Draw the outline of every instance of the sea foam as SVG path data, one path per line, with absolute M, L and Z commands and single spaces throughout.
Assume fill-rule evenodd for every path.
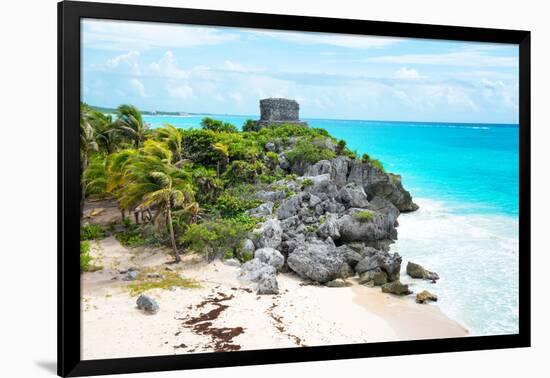
M 392 247 L 392 252 L 399 252 L 403 257 L 402 280 L 410 284 L 413 291 L 428 290 L 439 296 L 438 305 L 444 313 L 467 327 L 472 335 L 514 334 L 518 332 L 518 219 L 507 215 L 472 214 L 462 215 L 451 209 L 444 203 L 426 199 L 416 198 L 420 208 L 417 212 L 400 215 L 399 240 Z M 438 273 L 441 278 L 436 284 L 425 281 L 411 279 L 405 274 L 406 261 L 412 261 Z

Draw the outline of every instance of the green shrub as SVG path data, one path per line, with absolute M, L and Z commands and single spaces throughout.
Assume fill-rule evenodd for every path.
M 240 254 L 240 260 L 243 264 L 244 263 L 253 259 L 254 257 L 253 252 L 247 251 L 245 251 Z
M 242 243 L 248 231 L 247 226 L 233 219 L 229 219 L 217 218 L 217 219 L 206 221 L 202 223 L 190 225 L 185 233 L 180 237 L 180 241 L 190 249 L 196 252 L 206 254 L 207 261 L 216 256 L 235 256 L 239 255 Z
M 353 218 L 357 221 L 361 223 L 366 223 L 372 221 L 374 218 L 374 213 L 368 210 L 362 210 L 364 211 L 360 211 L 353 214 Z
M 193 183 L 196 188 L 195 193 L 195 197 L 198 203 L 202 205 L 215 203 L 216 200 L 223 190 L 223 181 L 217 177 L 215 169 L 209 169 L 202 166 L 199 166 L 192 171 Z
M 89 253 L 90 251 L 90 245 L 89 241 L 81 241 L 80 244 L 80 271 L 82 272 L 86 271 L 90 268 L 92 259 Z
M 115 238 L 123 245 L 129 247 L 136 247 L 141 246 L 147 244 L 147 240 L 142 234 L 138 228 L 131 228 L 122 232 L 115 234 Z
M 218 198 L 215 206 L 222 216 L 226 218 L 238 216 L 247 210 L 259 206 L 262 202 L 256 199 L 255 195 L 256 189 L 253 185 L 239 185 L 237 186 L 226 189 Z
M 132 297 L 153 289 L 169 289 L 173 287 L 192 288 L 201 288 L 200 284 L 192 279 L 184 278 L 177 272 L 163 270 L 161 271 L 156 271 L 152 268 L 141 269 L 135 280 L 126 287 Z M 157 276 L 151 276 L 150 273 L 158 273 L 161 278 L 153 278 Z
M 339 140 L 336 146 L 336 153 L 337 155 L 341 155 L 345 152 L 347 148 L 346 147 L 347 144 L 345 140 L 341 139 L 342 140 Z
M 367 153 L 366 153 L 362 155 L 362 162 L 364 163 L 368 163 L 372 166 L 376 168 L 385 173 L 385 170 L 382 163 L 379 160 L 371 158 Z
M 274 152 L 270 151 L 266 153 L 265 160 L 264 158 L 266 167 L 272 171 L 276 169 L 278 167 L 280 160 L 279 155 Z
M 251 119 L 247 119 L 243 125 L 242 127 L 242 131 L 245 132 L 255 132 L 259 131 L 260 128 L 257 122 L 257 121 Z
M 315 183 L 310 179 L 305 179 L 301 181 L 301 188 L 304 189 L 308 187 L 313 185 Z
M 376 168 L 383 172 L 385 172 L 385 170 L 382 163 L 379 160 L 375 159 L 371 159 L 370 162 L 371 165 Z
M 94 224 L 86 224 L 81 227 L 80 234 L 80 240 L 91 240 L 103 238 L 105 235 L 105 231 L 102 226 Z
M 324 146 L 324 141 L 317 139 L 312 140 L 304 138 L 304 139 L 299 139 L 294 148 L 287 153 L 286 156 L 290 164 L 292 165 L 298 162 L 305 162 L 313 164 L 321 160 L 329 160 L 335 157 L 335 152 Z
M 224 180 L 228 181 L 230 184 L 249 183 L 255 183 L 258 176 L 265 172 L 265 167 L 262 162 L 258 161 L 251 163 L 241 160 L 236 160 L 230 163 L 223 175 Z
M 201 125 L 204 130 L 208 130 L 218 132 L 235 133 L 238 131 L 236 127 L 230 123 L 224 122 L 220 120 L 216 120 L 209 117 L 204 117 L 201 122 Z
M 196 164 L 208 166 L 215 166 L 215 165 L 219 159 L 219 154 L 214 150 L 212 146 L 217 143 L 219 138 L 216 133 L 209 130 L 202 130 L 190 129 L 182 132 L 182 148 L 184 157 L 190 159 Z

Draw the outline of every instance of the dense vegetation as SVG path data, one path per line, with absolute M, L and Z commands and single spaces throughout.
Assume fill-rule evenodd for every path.
M 114 117 L 95 110 L 85 104 L 81 104 L 81 216 L 85 198 L 111 198 L 117 201 L 122 218 L 121 225 L 109 231 L 90 225 L 82 227 L 81 240 L 95 239 L 112 231 L 121 243 L 131 246 L 153 243 L 162 243 L 171 247 L 176 261 L 180 259 L 179 252 L 186 250 L 203 252 L 209 260 L 214 256 L 231 257 L 246 260 L 251 257 L 242 252 L 242 239 L 260 220 L 246 215 L 245 211 L 260 205 L 253 194 L 260 186 L 296 176 L 289 174 L 303 166 L 338 155 L 355 156 L 346 146 L 345 142 L 335 140 L 325 130 L 290 124 L 258 129 L 255 122 L 249 120 L 242 127 L 242 132 L 234 125 L 207 117 L 201 122 L 201 128 L 184 130 L 169 125 L 151 130 L 144 121 L 138 109 L 130 105 L 120 105 Z M 289 168 L 282 169 L 280 163 L 281 155 L 266 147 L 275 143 L 285 153 Z M 304 179 L 303 186 L 312 184 Z

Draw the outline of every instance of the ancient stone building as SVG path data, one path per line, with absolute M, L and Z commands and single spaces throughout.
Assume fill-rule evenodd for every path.
M 269 125 L 290 123 L 291 124 L 296 124 L 307 125 L 307 123 L 299 120 L 299 105 L 297 101 L 281 98 L 269 98 L 260 100 L 260 105 L 261 117 L 257 124 L 261 127 Z

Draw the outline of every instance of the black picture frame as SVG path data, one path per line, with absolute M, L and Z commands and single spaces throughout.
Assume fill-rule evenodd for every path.
M 530 312 L 530 51 L 530 32 L 526 31 L 372 21 L 220 11 L 83 2 L 62 1 L 58 5 L 58 375 L 63 376 L 76 376 L 143 372 L 327 360 L 508 348 L 529 347 L 531 331 Z M 341 33 L 351 34 L 503 43 L 519 45 L 519 148 L 520 152 L 519 245 L 519 334 L 376 343 L 243 351 L 227 353 L 204 353 L 184 355 L 93 360 L 80 360 L 80 272 L 74 267 L 79 265 L 77 250 L 79 245 L 79 128 L 80 76 L 80 18 L 142 21 L 302 31 Z

